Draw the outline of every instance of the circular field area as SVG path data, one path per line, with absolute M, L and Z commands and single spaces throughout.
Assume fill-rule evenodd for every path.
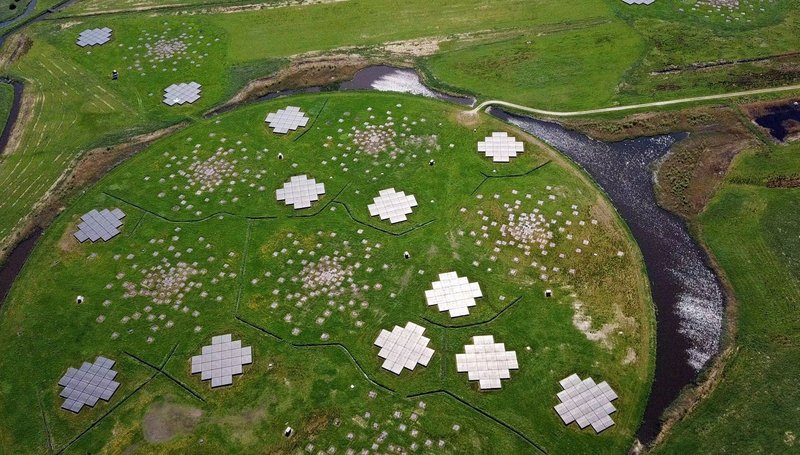
M 295 97 L 254 104 L 196 124 L 142 151 L 76 200 L 47 231 L 12 290 L 0 320 L 0 395 L 16 398 L 0 400 L 0 445 L 26 452 L 317 453 L 622 453 L 630 446 L 651 384 L 654 316 L 639 252 L 613 208 L 586 176 L 556 153 L 486 114 L 465 124 L 453 105 L 410 96 L 370 93 L 335 93 Z M 608 385 L 616 395 L 607 411 L 614 424 L 598 433 L 591 426 L 565 425 L 555 407 L 561 403 L 562 380 L 574 374 Z M 83 361 L 90 376 L 104 375 L 103 387 L 81 386 Z M 479 154 L 479 143 L 488 142 L 506 144 Z M 510 151 L 509 163 L 492 161 Z M 290 132 L 276 134 L 280 121 Z

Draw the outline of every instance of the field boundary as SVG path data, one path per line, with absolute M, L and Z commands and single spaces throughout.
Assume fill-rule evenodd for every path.
M 457 401 L 463 405 L 488 418 L 512 432 L 542 453 L 547 454 L 547 450 L 531 439 L 522 432 L 509 424 L 485 411 L 471 404 L 465 400 L 449 391 L 441 389 L 436 390 L 407 395 L 406 398 L 416 398 L 424 396 L 443 394 Z
M 513 300 L 488 319 L 459 325 L 448 325 L 440 323 L 430 319 L 426 316 L 422 316 L 422 319 L 429 323 L 444 329 L 457 329 L 473 327 L 491 323 L 502 315 L 517 303 L 523 299 L 523 296 L 519 296 Z

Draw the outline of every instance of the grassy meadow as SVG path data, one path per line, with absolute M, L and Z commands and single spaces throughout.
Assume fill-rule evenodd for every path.
M 369 447 L 386 430 L 381 443 L 407 449 L 429 447 L 445 453 L 622 452 L 630 446 L 649 391 L 653 361 L 652 305 L 638 250 L 613 209 L 582 174 L 548 150 L 527 142 L 525 152 L 507 164 L 495 164 L 476 152 L 476 143 L 493 130 L 519 134 L 488 116 L 469 128 L 454 121 L 457 107 L 408 95 L 336 93 L 304 96 L 259 103 L 201 122 L 153 145 L 117 169 L 77 200 L 47 231 L 25 267 L 0 314 L 0 391 L 16 399 L 0 401 L 0 445 L 24 454 L 48 451 L 130 453 L 213 453 L 270 449 L 290 452 Z M 601 434 L 564 426 L 552 408 L 557 402 L 558 380 L 573 373 L 608 381 L 617 392 L 615 426 Z M 75 415 L 60 409 L 57 382 L 65 369 L 99 355 L 116 359 L 122 387 L 113 398 Z M 454 357 L 473 336 L 490 334 L 518 354 L 520 366 L 498 392 L 482 392 L 455 369 Z M 229 332 L 254 349 L 254 361 L 230 387 L 214 390 L 189 371 L 188 361 L 214 335 Z M 435 354 L 429 365 L 396 376 L 382 369 L 373 342 L 379 331 L 410 321 L 424 326 Z M 424 293 L 439 274 L 452 270 L 480 284 L 483 294 L 469 316 L 455 320 L 425 304 Z M 539 211 L 553 225 L 548 255 L 496 244 L 508 215 Z M 79 216 L 91 208 L 120 207 L 127 213 L 121 235 L 108 242 L 80 244 L 71 237 Z M 366 206 L 381 189 L 391 187 L 414 194 L 419 204 L 406 222 L 394 225 L 369 215 Z M 326 192 L 311 208 L 296 211 L 275 200 L 275 190 L 297 173 L 323 181 Z M 299 105 L 311 118 L 308 128 L 285 136 L 274 135 L 262 121 L 267 113 L 288 105 Z M 303 278 L 327 257 L 337 258 L 351 279 L 321 295 Z M 185 271 L 188 277 L 180 291 L 169 286 L 180 278 L 169 270 Z M 384 141 L 362 141 L 372 130 L 384 133 Z M 281 436 L 286 425 L 298 431 L 291 439 Z M 208 182 L 209 167 L 225 177 Z
M 655 453 L 793 453 L 797 452 L 800 415 L 797 405 L 800 400 L 796 385 L 800 347 L 798 336 L 800 325 L 796 309 L 800 294 L 800 245 L 799 190 L 795 188 L 770 188 L 765 185 L 770 179 L 783 176 L 797 176 L 800 171 L 800 143 L 745 153 L 737 158 L 725 184 L 699 220 L 702 237 L 715 255 L 731 283 L 737 300 L 737 350 L 725 368 L 722 382 L 674 432 Z
M 499 99 L 549 109 L 589 109 L 612 104 L 621 76 L 640 59 L 645 50 L 644 41 L 623 22 L 608 22 L 546 32 L 535 30 L 507 40 L 463 47 L 453 42 L 454 49 L 441 52 L 426 61 L 424 66 L 436 82 L 440 81 L 455 89 L 462 87 L 484 99 Z
M 741 20 L 726 22 L 724 15 L 691 10 L 692 1 L 665 1 L 645 7 L 625 4 L 619 1 L 596 2 L 598 10 L 604 4 L 609 9 L 597 15 L 605 20 L 563 25 L 561 31 L 535 27 L 510 38 L 506 36 L 474 42 L 456 41 L 443 47 L 441 52 L 420 62 L 433 83 L 451 90 L 463 90 L 483 98 L 495 98 L 543 109 L 571 111 L 736 91 L 744 89 L 793 84 L 797 81 L 796 59 L 770 61 L 738 65 L 725 65 L 697 71 L 690 68 L 665 74 L 657 74 L 662 70 L 679 69 L 693 64 L 768 57 L 797 51 L 800 22 L 800 4 L 795 0 L 741 2 L 754 5 Z

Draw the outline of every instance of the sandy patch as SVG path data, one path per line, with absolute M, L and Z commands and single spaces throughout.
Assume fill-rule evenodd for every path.
M 81 243 L 77 241 L 73 234 L 77 229 L 77 225 L 79 221 L 79 218 L 75 217 L 67 226 L 64 232 L 58 242 L 58 247 L 59 251 L 68 254 L 80 250 Z
M 585 303 L 575 299 L 572 305 L 574 311 L 572 320 L 573 326 L 584 334 L 588 340 L 600 343 L 604 346 L 610 349 L 613 347 L 613 342 L 610 338 L 613 332 L 623 327 L 631 326 L 635 324 L 635 319 L 624 315 L 620 307 L 615 305 L 615 316 L 613 321 L 603 324 L 599 329 L 593 330 L 593 318 L 585 311 Z
M 636 362 L 637 358 L 637 354 L 635 350 L 631 347 L 629 347 L 626 353 L 626 355 L 622 362 L 623 365 L 628 365 Z
M 783 441 L 787 446 L 792 447 L 795 445 L 796 439 L 796 435 L 791 431 L 787 431 L 784 433 L 784 437 Z

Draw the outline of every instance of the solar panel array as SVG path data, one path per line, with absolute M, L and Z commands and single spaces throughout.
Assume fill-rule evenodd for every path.
M 524 152 L 524 143 L 516 140 L 516 138 L 510 136 L 505 132 L 493 132 L 491 136 L 486 137 L 484 141 L 478 142 L 478 151 L 483 153 L 495 162 L 510 162 L 510 159 L 516 157 L 518 153 Z
M 175 104 L 182 105 L 188 103 L 193 103 L 199 99 L 202 86 L 196 82 L 191 82 L 189 83 L 183 83 L 173 84 L 164 89 L 164 95 L 163 102 L 170 106 L 177 105 Z
M 475 299 L 482 297 L 482 292 L 478 283 L 470 283 L 466 277 L 459 277 L 456 272 L 439 273 L 439 281 L 434 282 L 431 289 L 426 291 L 425 295 L 428 306 L 436 305 L 440 311 L 448 311 L 451 317 L 465 316 L 469 314 L 469 308 L 476 305 Z
M 211 379 L 211 388 L 231 385 L 233 376 L 243 373 L 243 365 L 252 363 L 252 350 L 250 346 L 242 347 L 240 340 L 232 341 L 232 334 L 227 334 L 212 337 L 212 344 L 202 348 L 201 355 L 193 356 L 191 360 L 191 374 L 200 373 L 203 381 Z
M 560 381 L 563 390 L 557 394 L 561 403 L 553 407 L 567 426 L 575 420 L 581 429 L 591 425 L 597 434 L 615 424 L 609 415 L 617 410 L 610 401 L 617 399 L 617 395 L 605 381 L 597 385 L 591 377 L 582 381 L 576 373 Z
M 78 37 L 76 44 L 81 47 L 100 45 L 107 43 L 111 39 L 112 29 L 105 27 L 104 28 L 88 29 L 81 32 Z
M 66 399 L 60 407 L 75 413 L 79 413 L 85 404 L 92 407 L 101 399 L 108 402 L 120 385 L 113 380 L 118 373 L 112 369 L 116 361 L 98 355 L 94 363 L 84 362 L 79 369 L 70 367 L 59 381 L 58 385 L 64 388 L 59 396 Z
M 276 190 L 276 197 L 278 201 L 284 201 L 288 205 L 293 205 L 294 209 L 310 208 L 312 202 L 319 200 L 319 196 L 325 193 L 325 188 L 323 183 L 317 183 L 314 179 L 310 179 L 305 175 L 292 176 L 289 182 L 285 183 L 283 187 Z
M 299 107 L 289 106 L 283 109 L 268 114 L 265 120 L 275 133 L 285 134 L 292 130 L 292 131 L 296 130 L 300 127 L 305 127 L 310 119 L 301 111 Z
M 403 191 L 397 192 L 393 187 L 379 192 L 379 196 L 374 198 L 374 203 L 367 206 L 371 216 L 379 216 L 382 221 L 388 219 L 393 224 L 407 220 L 407 215 L 412 213 L 412 207 L 417 206 L 417 201 L 413 195 L 405 195 Z
M 382 329 L 374 344 L 382 349 L 378 352 L 378 356 L 385 359 L 382 367 L 394 373 L 399 375 L 404 367 L 412 371 L 418 363 L 426 367 L 435 351 L 427 346 L 430 340 L 423 335 L 425 328 L 409 321 L 405 327 L 395 326 L 392 332 Z
M 506 351 L 503 343 L 495 343 L 492 335 L 474 336 L 472 345 L 465 345 L 465 353 L 456 355 L 457 372 L 467 372 L 469 381 L 478 380 L 480 389 L 498 389 L 502 386 L 501 379 L 510 379 L 510 370 L 519 368 L 515 351 Z
M 94 209 L 80 217 L 82 222 L 77 225 L 78 229 L 73 235 L 81 244 L 87 240 L 94 242 L 98 240 L 108 241 L 120 233 L 119 227 L 124 223 L 120 220 L 126 216 L 122 209 L 116 208 L 112 210 L 104 209 L 101 211 Z
M 625 3 L 631 5 L 631 4 L 642 5 L 648 5 L 652 4 L 656 0 L 623 0 L 624 2 Z

